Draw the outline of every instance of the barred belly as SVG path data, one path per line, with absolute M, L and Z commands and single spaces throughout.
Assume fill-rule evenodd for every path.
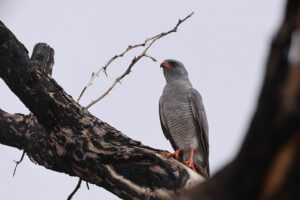
M 177 103 L 176 106 L 172 106 L 164 105 L 163 110 L 164 110 L 165 116 L 170 133 L 174 141 L 178 147 L 185 151 L 187 151 L 191 149 L 191 148 L 195 148 L 194 149 L 198 147 L 197 128 L 195 119 L 194 119 L 191 107 L 189 103 Z

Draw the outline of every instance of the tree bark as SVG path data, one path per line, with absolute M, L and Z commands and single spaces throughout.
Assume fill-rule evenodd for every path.
M 162 151 L 145 146 L 140 143 L 129 138 L 108 124 L 98 119 L 74 101 L 56 82 L 51 75 L 52 71 L 54 51 L 45 44 L 37 44 L 30 61 L 27 50 L 5 26 L 1 21 L 0 24 L 0 76 L 10 88 L 28 108 L 32 113 L 27 116 L 20 114 L 10 114 L 0 109 L 0 142 L 5 145 L 23 149 L 32 161 L 54 171 L 66 173 L 72 176 L 77 176 L 89 182 L 105 188 L 123 199 L 170 199 L 189 188 L 205 179 L 174 159 L 167 157 Z

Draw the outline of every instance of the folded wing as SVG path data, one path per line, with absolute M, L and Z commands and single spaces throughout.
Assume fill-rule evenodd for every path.
M 198 127 L 197 136 L 198 136 L 198 140 L 200 147 L 200 151 L 202 151 L 203 158 L 205 167 L 207 171 L 209 175 L 209 158 L 208 160 L 209 152 L 208 133 L 209 132 L 208 128 L 208 124 L 204 107 L 200 93 L 196 90 L 195 89 L 191 89 L 188 94 L 189 99 L 191 106 L 194 118 Z

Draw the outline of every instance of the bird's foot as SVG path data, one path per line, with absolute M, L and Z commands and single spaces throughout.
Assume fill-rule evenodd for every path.
M 193 158 L 194 150 L 192 147 L 189 160 L 187 161 L 181 162 L 184 164 L 188 167 L 195 171 L 196 173 L 197 171 L 195 168 Z
M 173 153 L 171 153 L 167 151 L 162 151 L 167 154 L 168 157 L 175 157 L 178 161 L 179 157 L 179 156 L 181 149 L 180 148 Z
M 197 170 L 195 168 L 193 160 L 188 159 L 190 160 L 182 162 L 184 164 L 188 167 L 192 169 L 193 171 L 197 172 Z

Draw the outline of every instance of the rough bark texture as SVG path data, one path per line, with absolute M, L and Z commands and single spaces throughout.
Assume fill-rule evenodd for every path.
M 31 160 L 52 170 L 66 173 L 72 176 L 76 176 L 107 189 L 124 199 L 173 199 L 172 195 L 180 194 L 185 189 L 204 179 L 173 159 L 169 159 L 157 150 L 145 146 L 127 137 L 112 127 L 91 115 L 87 110 L 79 105 L 68 95 L 62 89 L 51 76 L 53 61 L 53 51 L 43 43 L 36 47 L 35 53 L 44 56 L 32 56 L 32 61 L 28 58 L 26 49 L 1 22 L 0 27 L 0 76 L 33 114 L 26 116 L 19 114 L 9 114 L 4 111 L 0 110 L 0 143 L 25 150 Z M 265 79 L 255 114 L 242 147 L 236 158 L 217 174 L 191 192 L 182 194 L 181 199 L 300 199 L 299 187 L 300 183 L 300 66 L 300 2 L 296 0 L 289 0 L 286 9 L 286 14 L 281 27 L 272 44 L 267 64 Z
M 53 62 L 53 50 L 45 44 L 37 44 L 31 59 L 29 59 L 27 50 L 5 26 L 1 21 L 0 23 L 0 76 L 10 88 L 28 108 L 32 113 L 27 116 L 20 114 L 10 114 L 0 109 L 0 143 L 24 150 L 32 161 L 55 171 L 66 173 L 72 176 L 77 176 L 89 182 L 105 188 L 124 199 L 169 199 L 183 191 L 204 180 L 203 178 L 185 166 L 173 159 L 169 159 L 166 155 L 159 150 L 153 149 L 129 138 L 114 128 L 90 114 L 87 110 L 78 104 L 67 94 L 62 89 L 51 76 Z
M 296 0 L 289 0 L 286 9 L 286 14 L 278 33 L 275 37 L 272 43 L 266 67 L 266 75 L 256 111 L 244 142 L 240 151 L 235 159 L 227 166 L 209 180 L 197 187 L 191 195 L 182 197 L 182 199 L 199 199 L 203 200 L 212 199 L 226 199 L 230 200 L 237 199 L 300 199 L 300 121 L 300 35 L 300 1 Z

